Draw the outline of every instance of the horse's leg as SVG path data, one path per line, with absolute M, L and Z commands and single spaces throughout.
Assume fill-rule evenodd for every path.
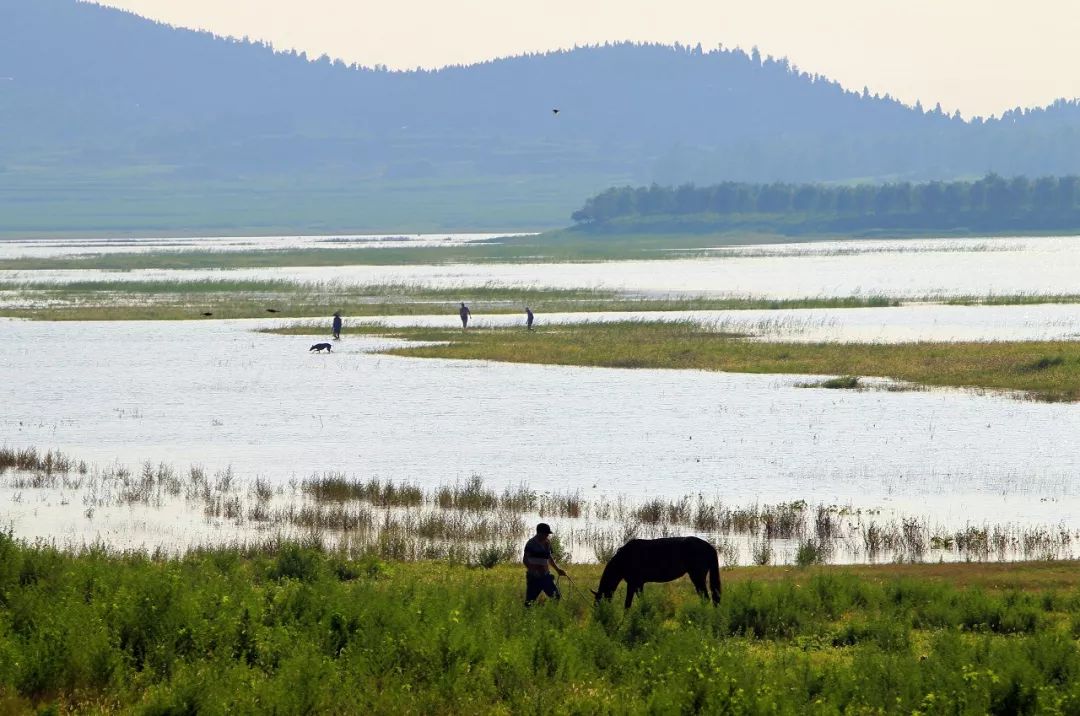
M 706 572 L 691 571 L 689 574 L 691 580 L 700 598 L 707 598 L 708 596 L 706 581 Z
M 709 573 L 712 601 L 714 605 L 719 605 L 721 598 L 721 586 L 719 570 L 719 565 L 717 564 L 711 568 Z
M 624 608 L 628 609 L 631 607 L 635 594 L 643 592 L 643 583 L 632 583 L 628 581 L 627 584 L 627 591 Z

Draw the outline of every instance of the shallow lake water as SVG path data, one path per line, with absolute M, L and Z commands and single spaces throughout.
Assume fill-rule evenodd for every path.
M 896 509 L 955 525 L 975 521 L 1080 525 L 1075 477 L 1080 469 L 1080 412 L 1072 404 L 1043 404 L 959 390 L 851 392 L 796 387 L 809 377 L 672 371 L 598 369 L 397 358 L 370 353 L 387 341 L 346 336 L 331 355 L 307 353 L 315 338 L 253 334 L 253 322 L 47 323 L 0 321 L 0 445 L 59 449 L 94 464 L 164 462 L 183 470 L 193 463 L 212 471 L 231 466 L 239 479 L 261 478 L 280 484 L 326 471 L 412 482 L 428 488 L 479 475 L 495 489 L 524 483 L 540 491 L 579 491 L 583 497 L 672 497 L 701 493 L 735 505 L 794 500 Z
M 611 289 L 647 294 L 679 293 L 792 298 L 825 296 L 880 295 L 902 298 L 909 297 L 1004 294 L 1059 294 L 1080 292 L 1080 237 L 1046 237 L 1042 238 L 960 239 L 828 242 L 761 247 L 738 247 L 711 251 L 704 257 L 671 259 L 660 262 L 639 260 L 592 263 L 488 263 L 400 266 L 355 266 L 176 271 L 172 270 L 142 270 L 126 272 L 78 271 L 0 271 L 0 283 L 27 281 L 248 279 L 281 279 L 307 282 L 332 281 L 358 285 L 400 283 L 440 287 L 462 287 L 486 285 Z
M 6 259 L 23 257 L 48 258 L 127 253 L 143 253 L 167 251 L 251 251 L 313 249 L 400 248 L 462 245 L 512 234 L 418 234 L 230 237 L 126 238 L 66 238 L 0 239 L 0 258 Z

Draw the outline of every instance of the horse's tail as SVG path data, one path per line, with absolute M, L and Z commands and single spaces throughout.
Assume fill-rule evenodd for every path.
M 714 604 L 720 604 L 721 588 L 720 571 L 718 555 L 715 549 L 712 549 L 711 562 L 709 569 L 709 584 L 712 600 Z

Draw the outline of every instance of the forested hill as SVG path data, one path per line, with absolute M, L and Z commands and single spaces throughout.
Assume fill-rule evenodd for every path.
M 28 199 L 45 200 L 44 211 L 10 208 L 6 228 L 49 228 L 46 212 L 59 229 L 97 221 L 102 226 L 214 226 L 263 217 L 265 225 L 380 227 L 404 224 L 431 226 L 549 225 L 560 222 L 584 197 L 614 183 L 841 180 L 855 177 L 950 178 L 987 172 L 1042 174 L 1080 173 L 1080 106 L 1071 102 L 976 123 L 842 88 L 778 60 L 727 50 L 623 44 L 511 58 L 435 71 L 392 72 L 274 51 L 269 46 L 161 25 L 118 10 L 67 0 L 0 0 L 0 210 Z
M 1080 176 L 1028 178 L 1021 176 L 1008 179 L 992 174 L 975 181 L 929 182 L 918 184 L 903 182 L 874 185 L 829 186 L 818 184 L 754 184 L 729 182 L 708 186 L 613 188 L 591 198 L 571 218 L 590 231 L 654 231 L 661 230 L 726 231 L 743 228 L 784 234 L 831 233 L 845 234 L 947 232 L 1022 233 L 1080 231 Z

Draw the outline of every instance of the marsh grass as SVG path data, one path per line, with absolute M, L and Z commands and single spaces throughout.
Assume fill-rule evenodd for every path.
M 0 284 L 0 316 L 47 320 L 203 320 L 206 312 L 213 318 L 322 317 L 338 310 L 352 317 L 452 314 L 459 301 L 466 300 L 477 313 L 497 314 L 520 313 L 527 304 L 540 313 L 618 311 L 771 310 L 877 308 L 944 302 L 951 305 L 1028 305 L 1038 303 L 1076 303 L 1080 296 L 1023 294 L 956 297 L 927 296 L 898 299 L 882 295 L 786 298 L 692 295 L 644 296 L 630 293 L 589 289 L 516 288 L 493 283 L 439 289 L 418 284 L 358 285 L 335 281 L 303 282 L 284 280 L 203 279 L 199 280 L 70 281 L 66 282 L 24 281 Z
M 760 566 L 767 566 L 772 562 L 773 556 L 773 552 L 771 544 L 768 540 L 761 540 L 753 546 L 751 555 L 753 564 Z
M 589 506 L 577 492 L 556 492 L 551 494 L 546 493 L 537 499 L 536 510 L 541 517 L 555 516 L 554 517 L 574 519 L 588 515 Z
M 473 475 L 463 484 L 458 484 L 440 487 L 436 493 L 436 500 L 439 507 L 446 509 L 481 511 L 495 509 L 499 504 L 498 494 L 484 485 L 482 477 L 478 475 Z
M 454 314 L 459 301 L 467 301 L 477 314 L 519 314 L 527 304 L 539 313 L 621 311 L 762 310 L 883 307 L 900 303 L 881 296 L 817 297 L 782 299 L 682 295 L 650 296 L 594 289 L 514 288 L 493 283 L 449 288 L 433 288 L 418 284 L 355 285 L 339 282 L 293 282 L 285 280 L 206 279 L 202 280 L 21 282 L 0 285 L 0 315 L 38 320 L 201 320 L 206 312 L 214 319 L 329 316 L 335 309 L 351 317 Z
M 589 323 L 530 332 L 499 328 L 468 331 L 421 328 L 388 329 L 375 327 L 370 330 L 405 339 L 431 342 L 427 345 L 387 348 L 389 354 L 414 357 L 494 360 L 508 362 L 624 368 L 681 369 L 755 373 L 844 376 L 841 386 L 860 385 L 856 376 L 875 376 L 923 386 L 971 388 L 1018 392 L 1018 397 L 1050 402 L 1080 400 L 1080 343 L 1051 341 L 877 344 L 855 343 L 791 343 L 745 340 L 741 335 L 705 329 L 692 322 L 631 322 Z
M 956 296 L 939 298 L 940 302 L 950 305 L 985 305 L 990 306 L 1013 305 L 1066 304 L 1080 303 L 1080 294 L 1052 294 L 1019 293 L 1015 294 L 992 294 L 981 296 Z
M 389 481 L 381 481 L 373 479 L 364 482 L 339 474 L 325 474 L 306 480 L 302 485 L 302 491 L 317 501 L 328 501 L 343 502 L 351 500 L 366 501 L 378 506 L 413 506 L 421 504 L 424 500 L 423 492 L 418 486 L 406 484 L 395 484 Z
M 986 562 L 1013 559 L 1071 559 L 1079 533 L 1061 526 L 1010 524 L 970 524 L 951 530 L 914 516 L 880 517 L 876 512 L 798 501 L 774 504 L 732 505 L 700 494 L 668 499 L 630 500 L 624 497 L 585 499 L 579 493 L 539 492 L 523 484 L 496 492 L 478 474 L 465 481 L 425 490 L 416 485 L 326 473 L 275 487 L 261 477 L 242 483 L 228 468 L 209 473 L 197 464 L 184 473 L 164 463 L 145 462 L 134 470 L 120 464 L 92 468 L 59 454 L 27 449 L 4 448 L 6 465 L 20 463 L 33 468 L 0 470 L 0 488 L 16 505 L 34 501 L 34 490 L 54 490 L 60 501 L 50 508 L 95 527 L 118 507 L 152 524 L 159 515 L 200 518 L 223 540 L 243 544 L 273 531 L 293 537 L 314 535 L 328 545 L 345 546 L 391 560 L 442 559 L 468 564 L 490 563 L 497 553 L 505 561 L 516 561 L 516 555 L 502 547 L 525 541 L 537 521 L 557 520 L 561 548 L 605 560 L 627 540 L 694 533 L 705 537 L 724 550 L 725 563 L 749 562 L 753 564 L 888 561 L 914 563 L 939 559 Z M 192 546 L 176 542 L 169 549 L 182 552 Z M 65 521 L 65 532 L 79 526 Z
M 633 513 L 634 518 L 643 524 L 652 525 L 656 525 L 666 521 L 670 511 L 674 513 L 677 509 L 677 505 L 658 499 L 654 499 L 648 501 L 636 509 Z
M 445 289 L 412 284 L 356 285 L 334 282 L 292 282 L 284 280 L 249 281 L 221 279 L 185 281 L 80 281 L 65 283 L 31 282 L 0 285 L 0 315 L 41 320 L 203 320 L 203 313 L 212 313 L 212 319 L 330 316 L 336 310 L 347 316 L 420 315 L 455 312 L 458 301 L 467 300 L 478 313 L 521 313 L 527 304 L 542 312 L 573 310 L 598 311 L 622 304 L 623 297 L 615 292 L 584 289 L 509 288 L 493 284 Z M 641 299 L 642 310 L 664 310 L 693 303 L 693 299 Z
M 85 462 L 78 462 L 57 451 L 40 452 L 35 448 L 16 449 L 0 445 L 0 473 L 9 469 L 34 472 L 49 475 L 56 473 L 68 473 L 76 471 L 83 474 L 89 470 Z
M 813 565 L 825 564 L 828 560 L 828 543 L 822 540 L 808 539 L 800 541 L 797 549 L 795 559 L 795 564 L 800 567 L 805 567 Z

